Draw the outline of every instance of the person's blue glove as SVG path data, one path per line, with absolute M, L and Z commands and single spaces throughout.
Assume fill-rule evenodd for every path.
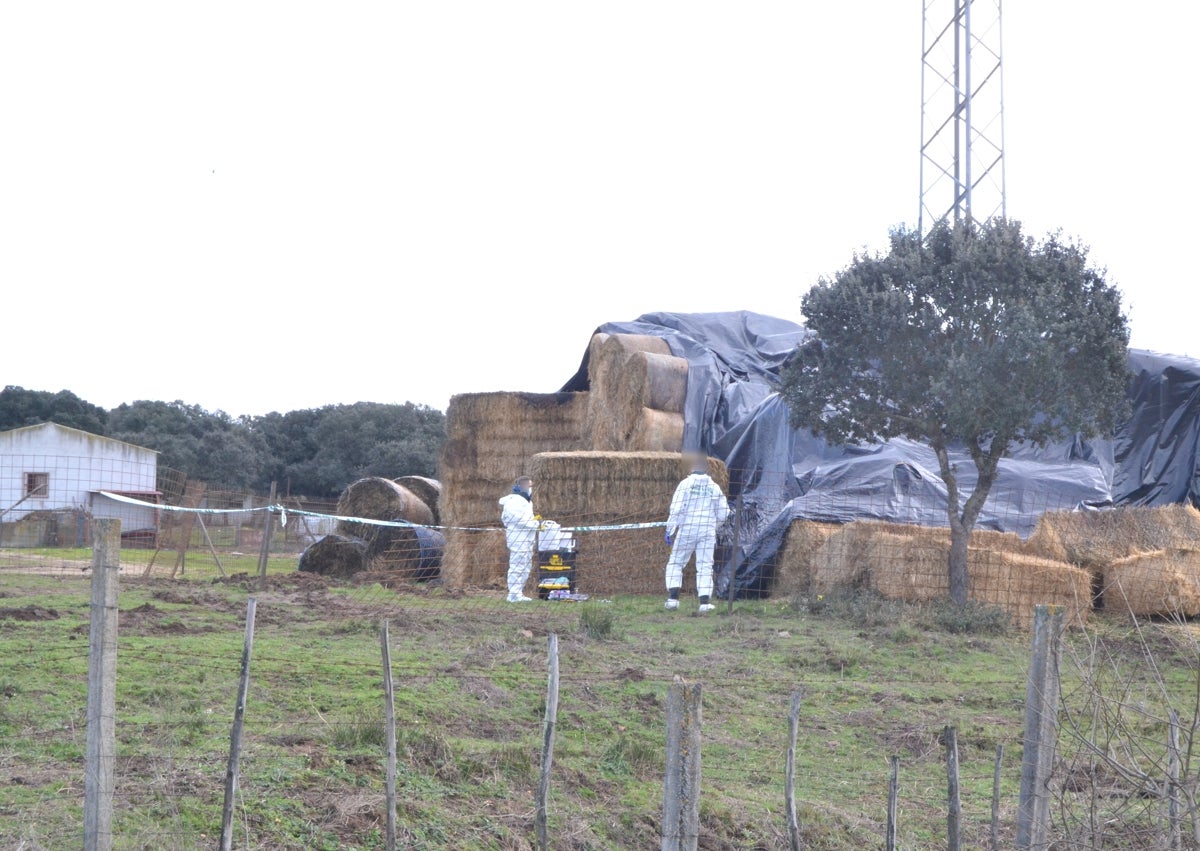
M 667 530 L 664 535 L 664 540 L 667 545 L 672 545 L 672 536 L 669 530 Z

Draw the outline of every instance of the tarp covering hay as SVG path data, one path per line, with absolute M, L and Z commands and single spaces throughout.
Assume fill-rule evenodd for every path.
M 366 543 L 360 539 L 332 533 L 323 537 L 306 548 L 300 555 L 297 571 L 317 574 L 337 578 L 347 578 L 365 569 L 367 548 Z
M 1200 511 L 1189 505 L 1175 505 L 1154 507 L 1121 507 L 1103 510 L 1063 511 L 1048 512 L 1042 515 L 1027 543 L 1031 552 L 1102 572 L 1110 565 L 1135 554 L 1167 549 L 1200 548 Z
M 677 452 L 624 452 L 580 451 L 539 453 L 531 459 L 530 474 L 535 480 L 534 502 L 537 513 L 566 527 L 622 525 L 666 521 L 674 488 L 690 471 L 685 454 Z M 579 591 L 593 595 L 664 593 L 664 569 L 669 550 L 663 539 L 662 525 L 641 529 L 612 529 L 577 532 L 576 581 Z M 708 458 L 709 473 L 724 491 L 728 489 L 728 472 L 720 459 Z M 694 570 L 687 570 L 685 576 L 685 590 L 694 588 Z
M 510 492 L 515 477 L 527 473 L 531 457 L 542 451 L 579 450 L 588 412 L 587 393 L 540 394 L 499 392 L 452 396 L 446 415 L 447 439 L 440 458 L 438 479 L 441 483 L 440 517 L 445 529 L 446 544 L 442 562 L 442 578 L 449 587 L 503 587 L 508 555 L 500 525 L 499 498 Z M 467 531 L 483 528 L 498 530 L 485 532 Z
M 432 513 L 434 525 L 440 525 L 440 502 L 442 490 L 441 484 L 438 480 L 422 476 L 412 475 L 393 479 L 394 482 L 409 490 L 425 503 Z
M 1195 617 L 1200 614 L 1200 551 L 1193 549 L 1171 548 L 1141 553 L 1114 561 L 1104 571 L 1104 595 L 1106 609 L 1120 607 L 1120 611 L 1139 616 Z

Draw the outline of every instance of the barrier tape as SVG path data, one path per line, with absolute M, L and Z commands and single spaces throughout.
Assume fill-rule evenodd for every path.
M 115 501 L 158 510 L 209 515 L 237 514 L 266 511 L 280 514 L 282 522 L 286 523 L 287 512 L 296 515 L 372 525 L 395 527 L 416 527 L 443 530 L 466 531 L 502 531 L 502 527 L 463 527 L 433 526 L 400 520 L 390 521 L 323 513 L 293 508 L 289 509 L 277 504 L 250 508 L 230 509 L 193 508 L 148 502 L 123 495 L 101 490 L 100 494 Z M 661 528 L 666 526 L 666 521 L 647 522 L 609 525 L 592 525 L 568 527 L 559 527 L 556 531 L 566 533 Z

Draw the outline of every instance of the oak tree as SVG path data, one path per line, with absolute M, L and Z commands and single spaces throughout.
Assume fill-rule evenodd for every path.
M 996 218 L 985 223 L 938 224 L 926 236 L 901 228 L 892 232 L 887 254 L 858 255 L 831 280 L 823 278 L 802 298 L 802 311 L 812 335 L 784 370 L 783 391 L 794 427 L 806 427 L 837 444 L 872 442 L 900 437 L 925 443 L 934 450 L 948 495 L 946 510 L 952 537 L 948 568 L 950 598 L 959 605 L 968 602 L 967 554 L 971 531 L 996 477 L 999 460 L 1022 442 L 1039 446 L 1071 437 L 1111 434 L 1127 413 L 1129 331 L 1119 292 L 1088 260 L 1088 248 L 1053 233 L 1039 241 L 1023 235 L 1019 222 Z M 949 450 L 962 446 L 978 471 L 975 487 L 969 494 L 961 494 Z

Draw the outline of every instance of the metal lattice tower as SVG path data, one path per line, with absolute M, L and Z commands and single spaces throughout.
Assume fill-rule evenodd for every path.
M 922 234 L 937 221 L 971 219 L 984 221 L 995 216 L 1006 216 L 1003 144 L 1003 91 L 1001 49 L 1001 0 L 923 0 L 923 23 L 921 97 L 920 202 L 918 229 Z

